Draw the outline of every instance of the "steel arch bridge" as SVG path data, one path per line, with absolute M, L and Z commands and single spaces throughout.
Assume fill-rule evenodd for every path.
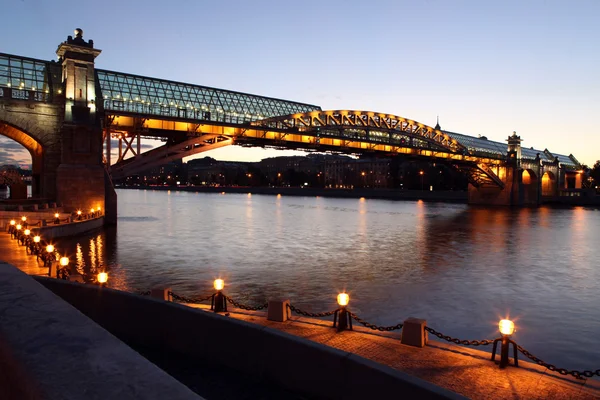
M 228 124 L 217 121 L 202 120 L 174 121 L 162 118 L 139 118 L 128 116 L 114 116 L 110 123 L 110 134 L 126 144 L 126 152 L 121 153 L 119 161 L 112 166 L 112 175 L 116 180 L 168 162 L 202 152 L 229 145 L 262 146 L 313 151 L 328 151 L 357 154 L 402 154 L 410 156 L 452 160 L 458 164 L 473 165 L 486 182 L 502 185 L 488 165 L 501 165 L 504 161 L 503 157 L 478 156 L 470 154 L 468 149 L 446 133 L 410 119 L 388 114 L 353 110 L 335 110 L 331 111 L 315 110 L 306 112 L 261 119 L 239 124 Z M 139 154 L 133 148 L 133 141 L 141 137 L 154 138 L 168 138 L 164 146 Z M 124 159 L 127 151 L 131 151 L 137 157 Z

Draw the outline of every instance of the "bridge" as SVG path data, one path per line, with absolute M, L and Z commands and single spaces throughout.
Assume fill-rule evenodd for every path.
M 474 204 L 539 205 L 543 196 L 555 196 L 565 187 L 581 188 L 581 166 L 575 157 L 522 147 L 520 137 L 515 134 L 507 138 L 508 144 L 442 130 L 439 125 L 432 127 L 401 116 L 358 110 L 322 110 L 319 106 L 191 84 L 94 68 L 95 59 L 101 52 L 91 40 L 84 40 L 82 30 L 76 29 L 74 38 L 70 35 L 57 49 L 58 62 L 0 53 L 0 133 L 23 145 L 32 156 L 32 182 L 34 195 L 54 199 L 69 209 L 95 204 L 116 217 L 116 196 L 111 182 L 168 162 L 228 145 L 263 146 L 314 151 L 378 155 L 447 161 L 469 177 L 469 203 Z M 159 139 L 162 145 L 145 152 L 141 151 L 144 139 Z M 118 159 L 111 159 L 113 139 L 117 141 Z

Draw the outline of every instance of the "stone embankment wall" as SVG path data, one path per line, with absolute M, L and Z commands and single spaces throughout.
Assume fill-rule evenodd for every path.
M 462 397 L 424 381 L 350 353 L 342 351 L 265 327 L 177 304 L 158 300 L 134 294 L 53 279 L 36 277 L 39 282 L 113 334 L 134 347 L 153 348 L 159 351 L 181 354 L 208 365 L 215 363 L 253 375 L 260 379 L 277 383 L 283 387 L 320 398 L 348 399 L 387 398 L 391 395 L 407 398 L 432 399 L 458 399 Z

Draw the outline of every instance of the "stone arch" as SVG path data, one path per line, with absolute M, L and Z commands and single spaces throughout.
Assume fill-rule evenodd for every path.
M 552 171 L 546 171 L 542 177 L 541 184 L 542 196 L 552 196 L 556 195 L 556 189 L 557 185 L 556 176 Z
M 44 153 L 42 144 L 30 134 L 24 130 L 6 122 L 0 121 L 0 135 L 4 136 L 18 143 L 28 151 L 31 157 L 32 169 L 32 196 L 40 196 L 40 178 L 43 168 L 43 153 Z
M 20 144 L 30 153 L 32 160 L 32 196 L 52 200 L 56 200 L 56 170 L 61 161 L 62 143 L 61 138 L 62 116 L 61 105 L 49 103 L 33 103 L 26 101 L 0 98 L 0 114 L 0 135 L 11 139 Z
M 538 178 L 536 172 L 531 169 L 523 169 L 519 171 L 520 175 L 520 181 L 525 185 L 532 185 L 537 183 Z

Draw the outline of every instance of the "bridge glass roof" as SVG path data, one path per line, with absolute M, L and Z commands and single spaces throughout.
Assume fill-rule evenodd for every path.
M 0 88 L 12 88 L 12 98 L 23 99 L 29 99 L 37 101 L 43 101 L 50 90 L 47 77 L 47 69 L 48 61 L 39 60 L 5 54 L 0 52 Z M 29 95 L 33 92 L 33 96 Z
M 170 81 L 104 70 L 96 70 L 104 103 L 104 109 L 108 111 L 179 118 L 207 120 L 228 123 L 244 123 L 269 117 L 320 110 L 318 106 L 260 96 L 202 86 Z
M 505 157 L 507 152 L 507 143 L 493 141 L 483 138 L 479 138 L 448 131 L 443 131 L 460 143 L 467 147 L 472 154 L 483 156 L 490 156 L 496 158 Z M 554 157 L 558 157 L 560 163 L 570 168 L 578 168 L 579 166 L 568 156 L 552 153 L 552 157 L 544 151 L 531 148 L 521 147 L 521 156 L 523 159 L 534 160 L 538 154 L 542 162 L 554 162 Z

